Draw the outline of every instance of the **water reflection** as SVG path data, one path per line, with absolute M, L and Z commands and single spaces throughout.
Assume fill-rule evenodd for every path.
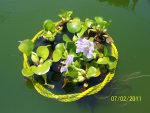
M 109 5 L 113 5 L 117 7 L 121 7 L 133 10 L 134 12 L 135 8 L 136 4 L 137 4 L 138 0 L 97 0 L 100 2 L 105 2 L 109 4 Z

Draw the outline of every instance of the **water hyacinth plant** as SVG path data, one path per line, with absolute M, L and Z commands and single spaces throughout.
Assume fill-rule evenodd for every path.
M 38 82 L 48 87 L 55 86 L 56 81 L 52 79 L 59 76 L 60 79 L 56 82 L 59 82 L 62 89 L 69 86 L 68 84 L 73 84 L 74 88 L 78 87 L 80 89 L 84 88 L 87 89 L 93 85 L 93 84 L 97 84 L 102 82 L 108 73 L 114 73 L 116 68 L 117 62 L 117 58 L 112 52 L 112 46 L 113 40 L 107 32 L 107 26 L 111 23 L 106 21 L 101 17 L 95 17 L 93 20 L 86 17 L 85 21 L 81 21 L 80 18 L 72 18 L 72 11 L 65 11 L 59 14 L 60 20 L 61 21 L 55 22 L 51 20 L 46 20 L 43 25 L 43 29 L 38 33 L 35 36 L 32 40 L 28 39 L 24 40 L 20 42 L 19 49 L 24 55 L 24 60 L 22 72 L 23 76 L 34 82 Z M 43 79 L 44 83 L 37 81 L 37 78 Z M 93 80 L 97 81 L 99 82 L 90 82 Z

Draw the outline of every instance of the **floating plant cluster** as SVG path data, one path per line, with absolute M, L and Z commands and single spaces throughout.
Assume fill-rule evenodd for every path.
M 61 18 L 60 21 L 54 22 L 51 20 L 46 20 L 43 25 L 43 28 L 32 40 L 28 39 L 21 41 L 19 46 L 19 50 L 23 53 L 24 57 L 24 65 L 22 71 L 23 76 L 24 76 L 30 80 L 38 82 L 37 79 L 38 77 L 44 80 L 43 86 L 44 85 L 54 89 L 55 85 L 52 78 L 55 76 L 58 77 L 59 75 L 61 82 L 60 84 L 61 88 L 65 87 L 68 83 L 72 83 L 76 86 L 82 86 L 85 88 L 91 87 L 90 84 L 90 80 L 100 80 L 104 78 L 109 73 L 114 73 L 117 63 L 117 58 L 110 53 L 112 52 L 111 43 L 113 43 L 112 39 L 107 32 L 107 26 L 111 23 L 106 21 L 101 17 L 96 17 L 93 19 L 86 18 L 83 22 L 79 17 L 72 17 L 72 11 L 65 11 L 58 15 Z

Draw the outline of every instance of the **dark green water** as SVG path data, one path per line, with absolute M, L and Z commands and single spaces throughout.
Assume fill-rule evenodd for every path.
M 32 38 L 37 31 L 41 29 L 42 24 L 45 19 L 50 18 L 54 20 L 58 19 L 57 15 L 61 9 L 74 10 L 74 16 L 78 16 L 83 19 L 87 17 L 92 18 L 95 16 L 103 16 L 107 20 L 111 19 L 112 23 L 109 29 L 109 33 L 113 38 L 118 48 L 119 52 L 119 63 L 116 75 L 116 78 L 122 76 L 127 76 L 133 73 L 137 72 L 141 72 L 140 76 L 141 75 L 150 75 L 150 34 L 150 0 L 45 0 L 41 1 L 33 0 L 0 0 L 0 73 L 0 113 L 70 113 L 121 113 L 150 113 L 150 88 L 149 90 L 150 82 L 150 77 L 142 77 L 138 79 L 133 79 L 129 81 L 129 85 L 132 89 L 127 92 L 120 94 L 126 97 L 126 95 L 141 96 L 143 101 L 139 102 L 131 102 L 125 105 L 121 104 L 118 102 L 111 102 L 109 98 L 106 102 L 106 100 L 98 100 L 98 102 L 88 101 L 68 103 L 63 103 L 40 96 L 36 91 L 27 87 L 24 81 L 20 71 L 22 67 L 22 59 L 21 55 L 18 51 L 17 47 L 19 43 L 16 41 L 22 40 L 26 38 Z

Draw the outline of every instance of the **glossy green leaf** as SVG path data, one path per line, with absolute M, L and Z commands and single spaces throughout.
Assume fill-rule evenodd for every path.
M 74 84 L 75 83 L 79 82 L 83 82 L 85 79 L 85 77 L 84 77 L 82 75 L 78 76 L 78 77 L 73 79 Z
M 75 41 L 79 40 L 77 39 L 79 38 L 75 35 L 74 35 L 72 40 Z
M 107 27 L 109 24 L 110 26 L 111 21 L 108 22 L 102 19 L 104 18 L 100 17 L 95 17 L 95 20 L 98 25 L 94 27 L 96 28 L 95 29 L 99 30 L 103 32 L 107 32 L 106 26 Z
M 117 60 L 115 56 L 110 55 L 109 58 L 111 62 L 113 62 Z
M 43 36 L 47 38 L 51 41 L 54 41 L 55 39 L 54 33 L 53 35 L 50 31 L 45 31 L 43 34 Z
M 89 39 L 88 40 L 92 42 L 94 42 L 94 37 L 89 37 Z
M 43 25 L 44 29 L 47 31 L 49 31 L 54 32 L 55 30 L 55 25 L 53 21 L 51 20 L 45 20 L 44 24 Z
M 29 69 L 23 68 L 22 70 L 22 74 L 27 77 L 29 77 L 34 75 L 33 71 Z
M 98 49 L 95 49 L 95 52 L 97 56 L 101 58 L 102 57 L 104 57 L 103 53 L 101 51 L 100 53 Z
M 103 26 L 107 24 L 107 21 L 103 20 L 103 18 L 101 17 L 96 17 L 94 18 L 96 22 L 96 23 L 102 25 Z
M 70 42 L 72 40 L 67 36 L 69 35 L 64 34 L 63 36 L 63 40 L 66 42 Z
M 104 20 L 103 19 L 102 17 L 96 17 L 94 18 L 96 22 L 96 23 L 100 23 Z
M 42 57 L 39 61 L 39 64 L 43 64 L 44 61 Z
M 103 49 L 104 49 L 104 56 L 108 56 L 109 54 L 108 49 L 105 45 Z
M 98 64 L 108 64 L 109 62 L 109 57 L 102 57 L 104 58 L 99 58 L 97 61 Z
M 74 65 L 78 68 L 82 67 L 81 66 L 81 63 L 80 62 L 76 60 L 74 63 Z
M 71 19 L 71 16 L 73 12 L 71 11 L 62 11 L 61 15 L 60 13 L 59 16 L 61 18 L 63 19 L 61 20 L 67 21 Z
M 75 58 L 77 56 L 76 51 L 76 46 L 74 42 L 68 42 L 67 46 L 67 50 L 69 54 L 73 54 Z
M 68 53 L 66 49 L 63 53 L 62 57 L 63 59 L 67 59 Z
M 85 64 L 89 67 L 90 66 L 94 66 L 96 68 L 100 66 L 95 62 L 97 61 L 93 60 L 89 63 L 87 63 Z
M 96 73 L 95 77 L 98 77 L 101 73 L 101 72 L 99 68 L 96 68 Z
M 92 20 L 88 18 L 86 20 L 85 18 L 85 23 L 87 27 L 91 27 L 93 24 L 94 23 L 93 20 Z
M 43 59 L 44 60 L 46 60 L 48 58 L 49 54 L 49 49 L 45 46 L 39 46 L 36 51 L 37 55 Z
M 88 70 L 86 76 L 88 79 L 92 77 L 95 77 L 96 75 L 97 69 L 95 67 L 91 66 Z
M 18 48 L 21 52 L 27 54 L 25 55 L 30 55 L 30 54 L 32 51 L 34 47 L 34 44 L 31 40 L 27 39 L 23 41 L 22 41 L 19 46 Z
M 99 68 L 100 66 L 101 73 L 107 73 L 108 71 L 108 70 L 105 65 L 100 65 Z
M 88 27 L 84 25 L 83 24 L 82 28 L 79 33 L 76 34 L 80 37 L 83 36 L 86 31 Z
M 73 20 L 68 23 L 67 22 L 67 27 L 68 31 L 72 33 L 76 33 L 80 31 L 82 27 L 82 26 L 81 22 L 79 18 L 74 18 Z
M 108 63 L 110 71 L 112 69 L 115 69 L 117 65 L 117 61 L 113 61 L 115 62 L 110 62 Z
M 83 82 L 85 79 L 86 78 L 82 76 L 78 76 L 76 80 L 78 81 L 76 82 Z
M 31 69 L 35 74 L 40 75 L 46 74 L 49 70 L 51 66 L 52 62 L 51 60 L 46 60 L 44 63 L 37 66 L 31 66 Z
M 66 76 L 70 76 L 70 77 L 75 79 L 76 78 L 78 77 L 78 71 L 69 67 L 68 70 L 68 72 L 66 72 Z
M 65 47 L 64 43 L 60 43 L 56 45 L 55 48 L 56 49 L 61 50 L 59 51 L 64 52 L 65 48 Z
M 36 53 L 32 52 L 31 56 L 31 60 L 35 63 L 38 64 L 39 60 L 39 58 Z
M 58 49 L 55 49 L 52 56 L 53 57 L 53 61 L 56 62 L 57 62 L 61 59 L 62 55 L 62 51 Z

